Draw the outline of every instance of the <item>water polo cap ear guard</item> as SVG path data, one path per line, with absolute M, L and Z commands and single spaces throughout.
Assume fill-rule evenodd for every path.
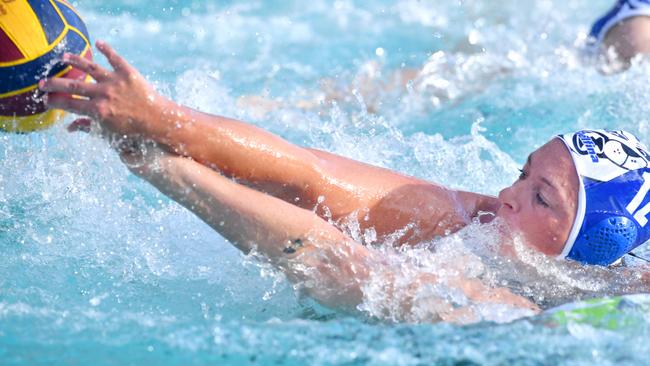
M 648 223 L 650 215 L 650 155 L 646 147 L 633 135 L 624 131 L 596 130 L 583 130 L 573 133 L 557 136 L 567 147 L 572 157 L 579 179 L 578 208 L 573 226 L 560 258 L 568 258 L 587 264 L 610 265 L 635 248 L 643 244 L 650 239 L 650 227 Z

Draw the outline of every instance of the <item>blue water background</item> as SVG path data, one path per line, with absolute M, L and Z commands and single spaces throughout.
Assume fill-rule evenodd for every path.
M 592 21 L 611 4 L 606 0 L 456 1 L 166 1 L 75 1 L 94 39 L 107 40 L 165 94 L 198 109 L 245 119 L 299 144 L 314 146 L 458 188 L 494 194 L 514 180 L 527 154 L 558 133 L 585 127 L 625 128 L 650 142 L 646 103 L 650 94 L 647 65 L 637 65 L 626 73 L 606 77 L 580 59 L 578 46 Z M 461 326 L 445 324 L 391 325 L 352 317 L 323 308 L 295 294 L 290 284 L 271 269 L 241 255 L 199 220 L 127 172 L 113 152 L 95 137 L 68 134 L 62 125 L 34 135 L 0 135 L 0 365 L 24 365 L 347 364 L 399 365 L 442 364 L 640 364 L 647 361 L 648 321 L 613 331 L 576 324 L 551 328 L 534 320 Z M 384 79 L 403 69 L 431 67 L 429 84 L 362 95 L 353 81 L 374 63 Z M 330 78 L 345 91 L 341 100 L 306 110 L 295 105 L 318 94 L 324 78 Z M 262 117 L 236 103 L 244 95 L 263 95 L 282 104 Z M 366 113 L 370 104 L 378 113 Z

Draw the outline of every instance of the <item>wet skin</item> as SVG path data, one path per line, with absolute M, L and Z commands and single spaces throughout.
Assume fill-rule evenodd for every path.
M 361 230 L 376 230 L 378 242 L 389 238 L 392 245 L 416 244 L 455 232 L 469 224 L 482 212 L 491 212 L 504 219 L 514 231 L 520 232 L 530 245 L 546 254 L 555 255 L 560 252 L 572 225 L 577 201 L 577 178 L 568 153 L 560 141 L 553 140 L 532 154 L 521 178 L 497 197 L 454 190 L 429 182 L 318 150 L 297 146 L 254 126 L 224 117 L 209 115 L 179 105 L 158 94 L 137 71 L 105 43 L 98 42 L 97 47 L 108 59 L 114 70 L 107 70 L 96 64 L 73 55 L 66 55 L 63 61 L 90 74 L 98 82 L 86 83 L 64 79 L 50 79 L 40 83 L 41 89 L 50 93 L 48 105 L 91 117 L 98 122 L 104 135 L 150 140 L 172 153 L 188 157 L 248 186 L 301 208 L 315 212 L 320 218 L 341 224 L 350 219 L 358 222 Z M 87 130 L 91 121 L 82 118 L 71 125 L 71 130 Z M 84 98 L 72 100 L 70 93 Z
M 616 60 L 608 60 L 611 61 L 617 61 L 622 63 L 618 71 L 622 71 L 630 66 L 631 59 L 638 55 L 646 54 L 650 53 L 650 17 L 646 16 L 636 16 L 621 21 L 609 30 L 603 39 L 602 48 L 608 59 L 610 57 L 608 50 L 613 49 Z
M 88 131 L 92 125 L 98 127 L 103 136 L 142 143 L 147 140 L 165 159 L 149 156 L 152 169 L 138 168 L 132 170 L 167 195 L 192 211 L 242 251 L 248 251 L 254 246 L 295 283 L 312 282 L 315 275 L 324 284 L 310 289 L 310 294 L 325 304 L 355 306 L 363 302 L 363 289 L 370 275 L 379 267 L 385 275 L 387 296 L 392 296 L 392 281 L 400 277 L 401 268 L 386 267 L 381 253 L 354 240 L 345 223 L 350 219 L 359 224 L 359 229 L 375 229 L 378 242 L 385 241 L 397 246 L 419 243 L 450 234 L 468 225 L 483 212 L 494 212 L 542 253 L 557 255 L 568 235 L 575 212 L 577 180 L 568 152 L 559 141 L 553 140 L 532 154 L 521 178 L 497 197 L 454 190 L 426 181 L 322 151 L 295 145 L 252 125 L 224 117 L 205 114 L 177 104 L 157 93 L 136 70 L 105 43 L 97 43 L 98 49 L 106 56 L 114 70 L 109 70 L 75 55 L 66 55 L 63 61 L 90 74 L 97 83 L 86 83 L 58 78 L 42 81 L 38 86 L 48 93 L 48 105 L 93 118 L 83 118 L 72 123 L 69 130 Z M 535 305 L 503 288 L 487 287 L 479 279 L 460 277 L 445 280 L 463 292 L 471 301 L 501 303 L 538 310 Z M 437 275 L 426 272 L 415 276 L 407 291 L 399 293 L 400 312 L 407 318 L 420 287 L 438 283 Z M 450 307 L 437 315 L 442 319 L 452 320 L 468 309 Z M 128 160 L 127 144 L 115 144 L 124 159 Z
M 528 245 L 547 255 L 557 256 L 562 252 L 576 216 L 578 197 L 579 180 L 571 157 L 567 148 L 562 141 L 556 138 L 550 141 L 531 154 L 521 172 L 519 179 L 511 186 L 502 190 L 499 194 L 499 198 L 501 205 L 496 214 L 505 220 L 513 231 L 521 233 Z

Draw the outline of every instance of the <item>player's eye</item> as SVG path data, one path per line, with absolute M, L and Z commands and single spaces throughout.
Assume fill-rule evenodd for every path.
M 550 206 L 546 201 L 542 195 L 538 192 L 534 195 L 536 195 L 535 200 L 536 198 L 537 203 L 545 207 L 550 207 Z

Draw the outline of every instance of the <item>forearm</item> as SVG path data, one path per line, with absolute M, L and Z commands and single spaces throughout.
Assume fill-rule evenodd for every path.
M 308 150 L 290 143 L 283 139 L 253 125 L 224 117 L 206 114 L 161 98 L 156 104 L 156 112 L 151 114 L 147 121 L 142 124 L 142 133 L 145 137 L 153 140 L 177 154 L 190 157 L 205 165 L 217 168 L 226 175 L 253 182 L 282 182 L 286 184 L 305 185 L 309 180 L 309 175 L 318 163 L 318 159 Z
M 284 272 L 292 282 L 303 285 L 308 294 L 327 305 L 354 309 L 362 300 L 361 287 L 367 275 L 366 260 L 369 254 L 366 248 L 354 242 L 338 230 L 309 211 L 297 207 L 270 196 L 237 184 L 214 171 L 188 159 L 174 156 L 159 159 L 156 169 L 141 170 L 136 172 L 166 195 L 183 205 L 212 227 L 239 249 L 246 253 L 252 250 L 256 250 Z
M 219 116 L 210 115 L 181 106 L 171 101 L 163 100 L 157 104 L 157 113 L 151 113 L 147 122 L 143 123 L 142 135 L 155 141 L 174 153 L 192 158 L 203 164 L 217 169 L 226 176 L 235 178 L 251 187 L 303 208 L 314 210 L 322 202 L 320 209 L 327 207 L 324 211 L 316 210 L 319 215 L 337 219 L 355 211 L 360 211 L 370 208 L 389 192 L 415 181 L 419 184 L 426 183 L 400 174 L 326 152 L 294 145 L 275 135 L 247 123 Z

